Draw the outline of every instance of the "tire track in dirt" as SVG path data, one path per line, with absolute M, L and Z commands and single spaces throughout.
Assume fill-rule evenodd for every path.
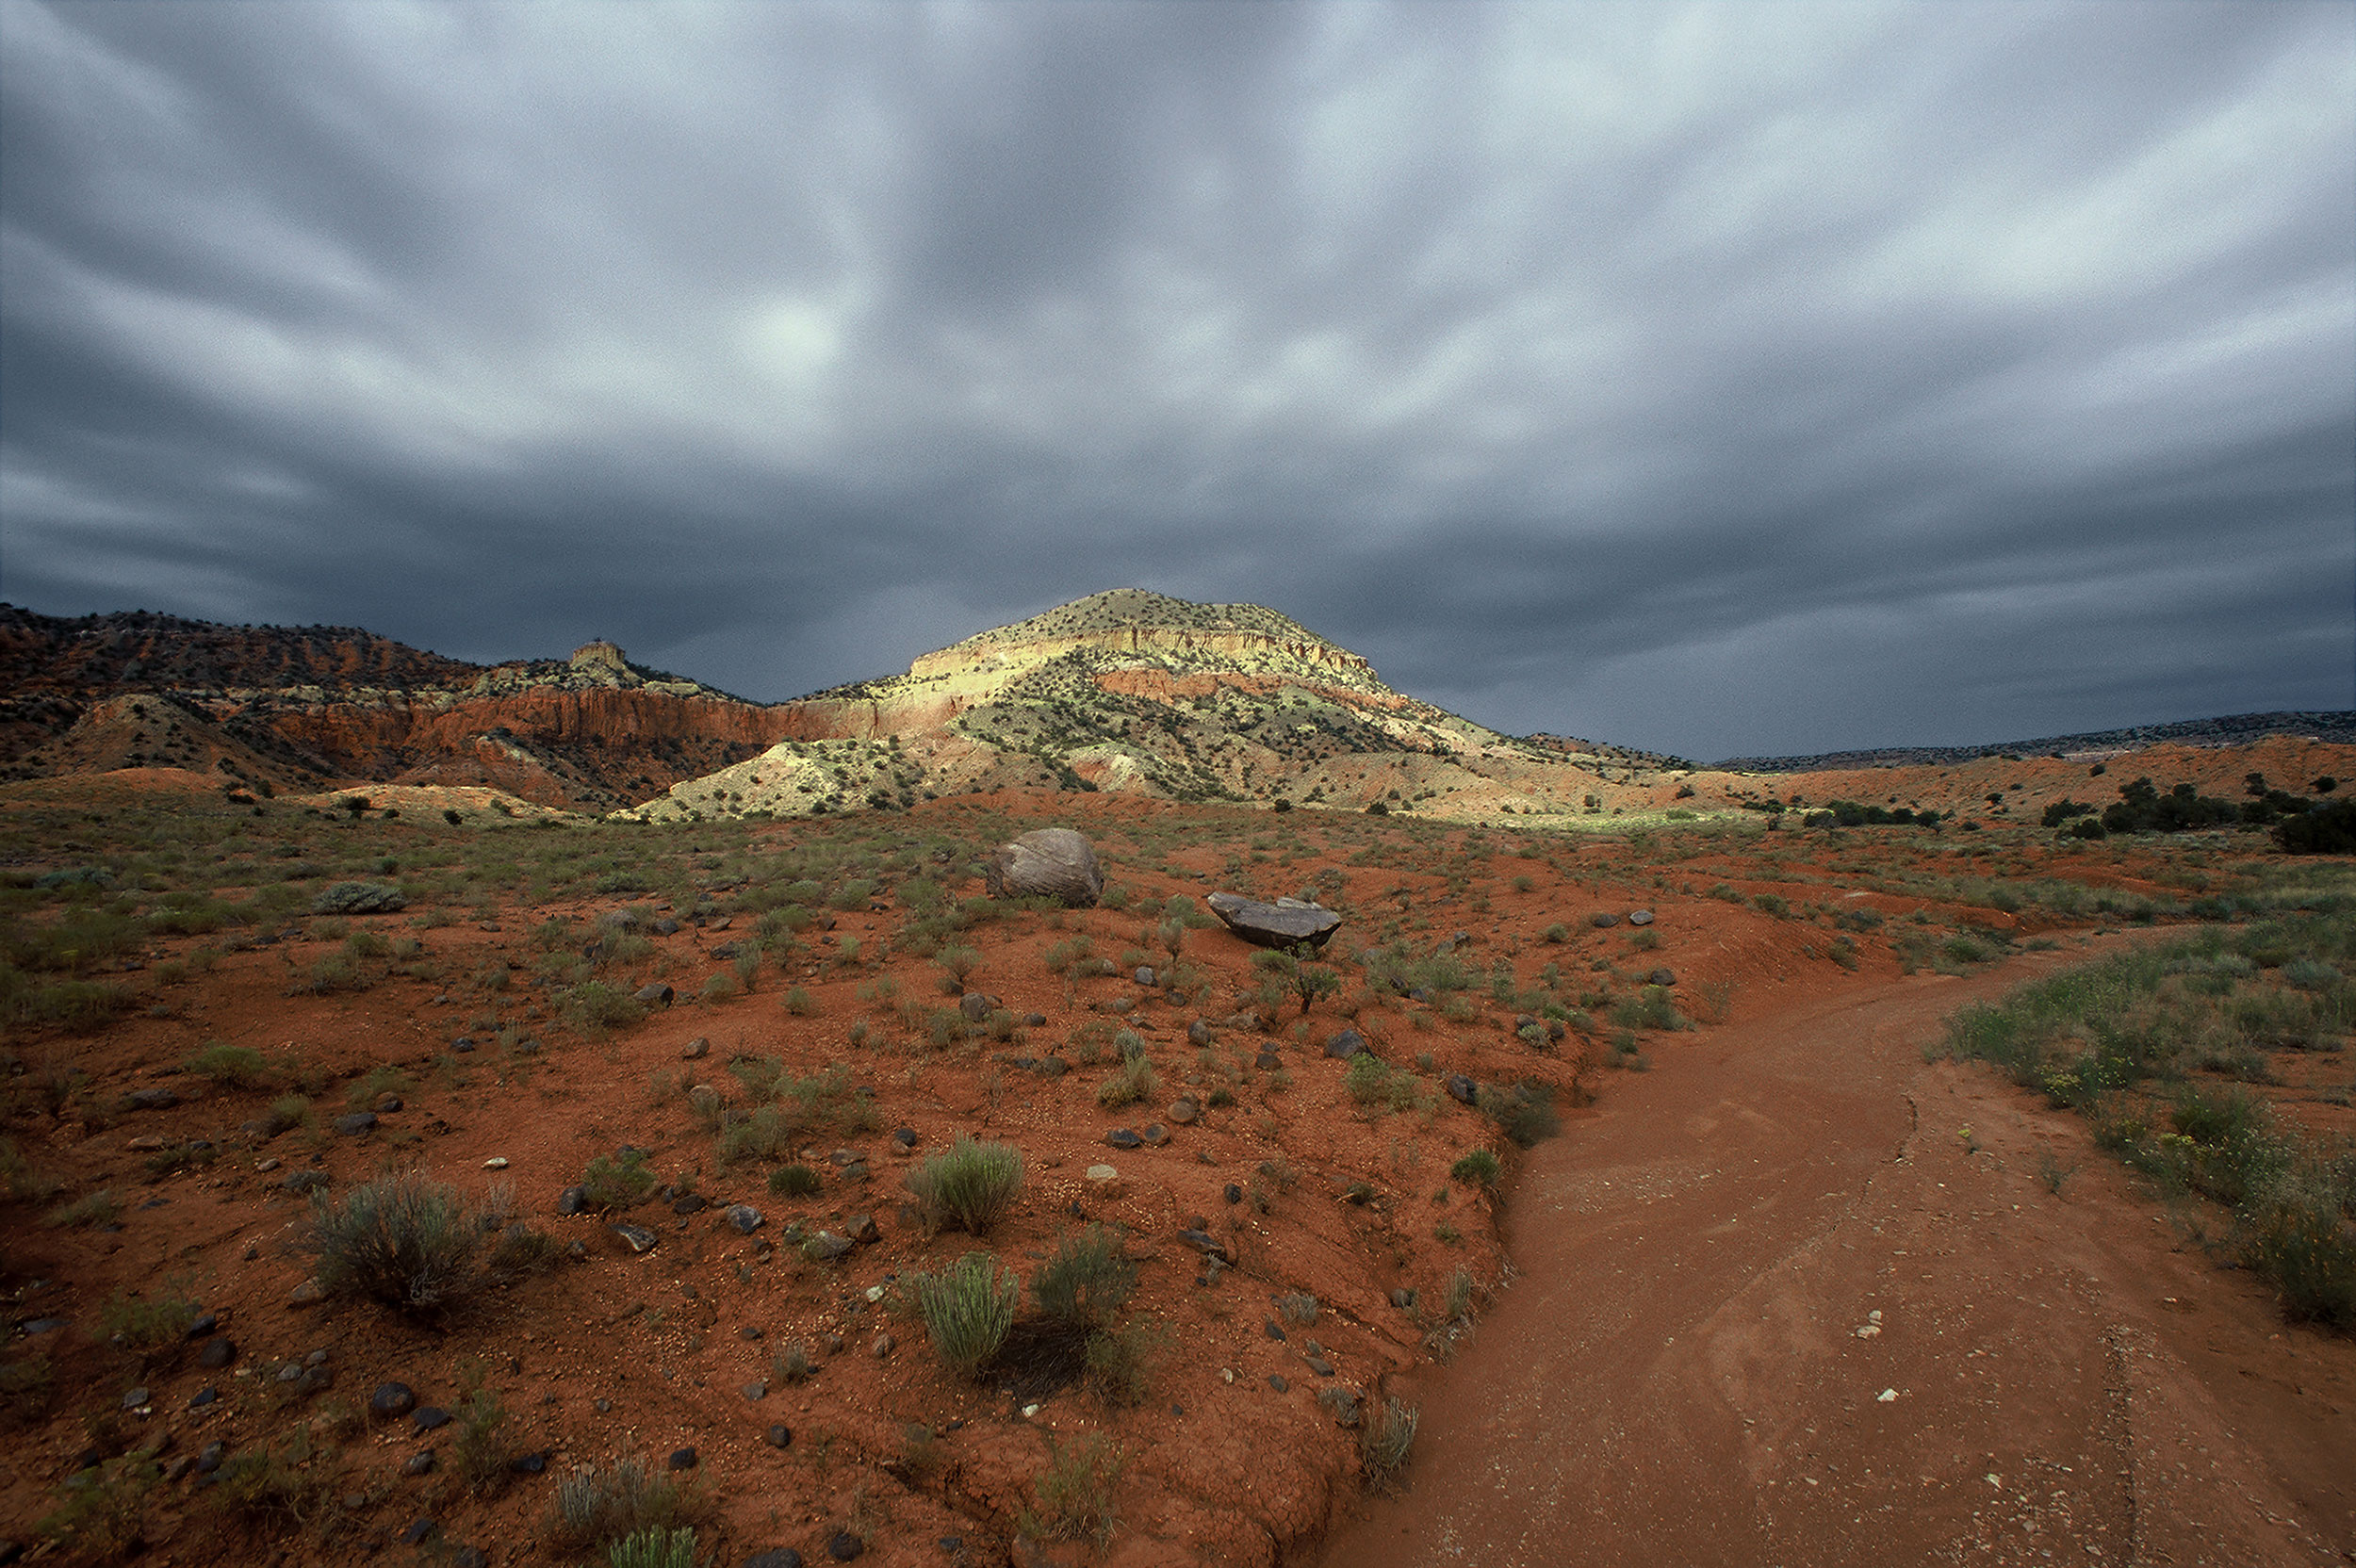
M 1978 1069 L 1922 1060 L 1949 1012 L 2081 956 L 2038 956 L 1964 980 L 1917 976 L 1662 1046 L 1656 1071 L 1616 1076 L 1595 1115 L 1525 1162 L 1507 1220 L 1517 1276 L 1453 1366 L 1423 1377 L 1423 1417 L 1407 1493 L 1366 1503 L 1329 1536 L 1321 1560 L 1334 1568 L 1542 1564 L 1877 1565 L 1902 1562 L 2277 1564 L 2337 1561 L 2356 1544 L 2356 1344 L 2283 1325 L 2255 1283 L 2189 1250 L 2066 1113 L 2050 1113 Z M 2077 1170 L 2058 1194 L 2037 1175 L 2047 1154 Z

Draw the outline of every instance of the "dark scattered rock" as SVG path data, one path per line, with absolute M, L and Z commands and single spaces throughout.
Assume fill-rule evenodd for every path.
M 1618 917 L 1614 914 L 1603 911 L 1597 911 L 1590 916 L 1590 924 L 1596 928 L 1609 928 L 1618 924 Z
M 434 1450 L 427 1448 L 411 1455 L 403 1463 L 402 1472 L 405 1476 L 413 1478 L 430 1474 L 436 1466 L 436 1456 Z
M 1180 1125 L 1190 1125 L 1199 1119 L 1201 1112 L 1199 1103 L 1192 1096 L 1185 1096 L 1172 1102 L 1167 1113 L 1171 1121 Z
M 184 1339 L 190 1341 L 204 1338 L 216 1332 L 221 1325 L 218 1314 L 207 1311 L 198 1315 L 189 1325 L 184 1334 Z
M 652 927 L 654 934 L 661 936 L 676 935 L 682 927 L 678 920 L 668 917 L 664 917 L 655 922 Z
M 477 1050 L 477 1042 L 470 1037 L 459 1037 L 452 1043 L 453 1052 L 459 1054 L 469 1054 Z
M 741 1568 L 803 1568 L 804 1559 L 797 1550 L 788 1547 L 778 1547 L 759 1552 L 745 1560 Z
M 343 1135 L 363 1135 L 374 1130 L 379 1125 L 379 1118 L 374 1112 L 364 1111 L 348 1114 L 336 1119 L 333 1124 L 335 1132 Z
M 1260 1070 L 1276 1070 L 1283 1067 L 1282 1057 L 1273 1049 L 1261 1049 L 1255 1056 L 1255 1068 Z
M 1224 1200 L 1231 1205 L 1240 1203 L 1244 1196 L 1243 1188 L 1238 1184 L 1229 1183 L 1222 1188 L 1222 1196 Z
M 1033 1028 L 1044 1027 L 1048 1021 L 1046 1015 L 1037 1012 L 1033 1012 L 1025 1015 L 1023 1021 L 1025 1026 Z
M 518 1455 L 509 1462 L 510 1472 L 521 1475 L 539 1475 L 546 1472 L 550 1455 L 548 1451 L 542 1450 Z
M 764 1441 L 771 1446 L 781 1449 L 790 1446 L 793 1439 L 793 1432 L 789 1426 L 782 1424 L 774 1424 L 768 1428 L 764 1435 Z
M 319 916 L 353 915 L 398 911 L 405 906 L 406 897 L 399 888 L 389 884 L 344 880 L 334 884 L 319 892 L 311 905 L 311 914 Z
M 1343 923 L 1340 914 L 1316 905 L 1287 898 L 1268 903 L 1219 890 L 1206 895 L 1208 907 L 1238 937 L 1257 946 L 1285 949 L 1301 943 L 1320 949 Z
M 1153 988 L 1156 983 L 1154 971 L 1150 966 L 1140 966 L 1134 971 L 1133 978 L 1136 984 L 1142 988 Z
M 1284 1330 L 1272 1319 L 1264 1319 L 1264 1332 L 1267 1338 L 1284 1343 L 1288 1337 Z
M 739 1233 L 748 1235 L 760 1229 L 764 1222 L 764 1217 L 759 1210 L 747 1204 L 740 1204 L 730 1206 L 726 1212 L 726 1219 L 729 1226 Z
M 67 1326 L 68 1318 L 50 1316 L 27 1320 L 21 1325 L 22 1331 L 29 1337 L 53 1332 Z
M 844 1222 L 844 1233 L 852 1241 L 862 1246 L 875 1244 L 882 1239 L 879 1228 L 872 1215 L 863 1213 L 851 1216 Z
M 1450 1098 L 1463 1104 L 1471 1105 L 1477 1102 L 1478 1084 L 1467 1075 L 1461 1073 L 1450 1073 L 1444 1081 L 1446 1089 Z
M 438 1528 L 437 1521 L 429 1516 L 414 1520 L 401 1531 L 397 1539 L 404 1545 L 419 1545 L 431 1539 Z
M 449 1557 L 450 1568 L 488 1568 L 487 1556 L 479 1548 L 469 1544 L 457 1546 Z
M 991 898 L 1039 896 L 1054 898 L 1071 907 L 1095 906 L 1103 894 L 1104 877 L 1088 839 L 1070 828 L 1047 828 L 1025 833 L 1001 846 L 983 869 L 985 890 Z
M 1203 1253 L 1205 1257 L 1215 1259 L 1223 1264 L 1232 1264 L 1233 1260 L 1223 1244 L 1208 1233 L 1192 1229 L 1180 1232 L 1180 1239 Z
M 1149 1123 L 1139 1135 L 1145 1145 L 1157 1148 L 1164 1146 L 1170 1141 L 1170 1135 L 1167 1128 L 1159 1123 Z
M 697 1194 L 690 1193 L 678 1198 L 671 1203 L 672 1213 L 683 1217 L 692 1216 L 711 1207 L 709 1200 Z
M 197 1364 L 203 1369 L 215 1370 L 228 1367 L 236 1361 L 238 1347 L 230 1338 L 223 1336 L 209 1340 L 197 1355 Z
M 827 1550 L 829 1557 L 837 1561 L 845 1562 L 856 1560 L 863 1554 L 864 1543 L 860 1537 L 847 1530 L 835 1532 L 828 1542 Z
M 171 1108 L 178 1103 L 178 1095 L 169 1087 L 156 1086 L 135 1090 L 125 1096 L 124 1103 L 126 1108 L 136 1110 L 157 1110 Z
M 1188 1025 L 1186 1036 L 1189 1044 L 1199 1049 L 1212 1046 L 1216 1041 L 1216 1033 L 1206 1021 L 1197 1019 Z
M 1389 1299 L 1394 1308 L 1402 1311 L 1412 1311 L 1417 1305 L 1418 1292 L 1413 1288 L 1401 1287 L 1392 1290 Z
M 672 1004 L 675 994 L 673 988 L 664 983 L 655 982 L 643 987 L 635 994 L 635 999 L 641 1005 L 650 1007 L 667 1007 Z
M 691 1060 L 699 1059 L 707 1055 L 710 1050 L 710 1043 L 707 1037 L 698 1037 L 692 1039 L 682 1047 L 680 1054 L 682 1059 Z
M 744 1385 L 741 1391 L 744 1398 L 749 1402 L 758 1402 L 765 1398 L 768 1390 L 766 1381 L 756 1380 Z
M 324 1170 L 308 1169 L 292 1172 L 283 1179 L 280 1184 L 284 1189 L 295 1194 L 305 1195 L 324 1189 L 330 1184 L 330 1178 Z
M 1366 1050 L 1365 1041 L 1358 1032 L 1347 1029 L 1337 1033 L 1327 1039 L 1323 1048 L 1325 1056 L 1344 1059 L 1353 1056 Z
M 650 1250 L 657 1245 L 659 1238 L 656 1233 L 645 1227 L 628 1223 L 619 1223 L 609 1226 L 609 1230 L 633 1253 L 642 1254 Z
M 1649 925 L 1655 920 L 1652 911 L 1645 909 L 1638 909 L 1630 913 L 1628 918 L 1630 924 L 1638 926 Z
M 200 1475 L 209 1475 L 217 1471 L 225 1461 L 227 1454 L 226 1445 L 219 1440 L 206 1445 L 200 1452 L 197 1460 L 196 1470 Z
M 892 1135 L 892 1141 L 899 1149 L 903 1151 L 912 1150 L 918 1144 L 918 1135 L 913 1128 L 904 1126 L 894 1130 Z
M 996 1004 L 995 999 L 981 992 L 968 991 L 960 997 L 958 1006 L 960 1015 L 968 1023 L 980 1023 L 986 1021 Z
M 399 1095 L 387 1093 L 380 1096 L 373 1103 L 372 1109 L 380 1115 L 399 1113 L 404 1109 L 404 1102 Z
M 577 1216 L 586 1211 L 588 1204 L 585 1185 L 576 1184 L 565 1187 L 561 1194 L 556 1206 L 556 1213 L 563 1217 Z
M 397 1381 L 387 1381 L 378 1386 L 371 1394 L 369 1407 L 372 1415 L 383 1418 L 396 1418 L 409 1413 L 417 1408 L 417 1395 L 407 1384 Z
M 1319 1378 L 1333 1378 L 1335 1374 L 1335 1370 L 1330 1363 L 1321 1356 L 1311 1355 L 1305 1358 L 1305 1363 Z
M 1289 1382 L 1282 1374 L 1270 1374 L 1268 1380 L 1269 1386 L 1276 1392 L 1281 1394 L 1288 1391 Z
M 188 1400 L 188 1409 L 203 1409 L 218 1402 L 220 1397 L 218 1390 L 210 1384 L 199 1389 Z
M 126 1411 L 134 1411 L 141 1409 L 150 1403 L 150 1392 L 143 1384 L 127 1391 L 122 1396 L 122 1408 Z
M 1105 1135 L 1104 1140 L 1108 1146 L 1121 1150 L 1134 1150 L 1142 1146 L 1145 1140 L 1133 1129 L 1123 1127 L 1112 1130 Z
M 1060 1078 L 1070 1070 L 1070 1064 L 1059 1055 L 1053 1053 L 1038 1060 L 1032 1070 L 1039 1076 L 1049 1078 Z
M 674 1471 L 682 1471 L 695 1468 L 698 1462 L 698 1456 L 695 1448 L 692 1446 L 681 1447 L 671 1452 L 667 1460 L 667 1467 Z
M 1677 983 L 1677 977 L 1673 970 L 1663 967 L 1653 969 L 1646 977 L 1646 983 L 1653 986 L 1664 988 L 1674 987 Z
M 828 1264 L 838 1262 L 854 1250 L 856 1244 L 850 1238 L 828 1232 L 823 1231 L 802 1243 L 803 1255 L 810 1261 Z

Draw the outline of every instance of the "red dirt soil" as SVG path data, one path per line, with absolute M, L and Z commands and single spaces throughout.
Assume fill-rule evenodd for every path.
M 1181 1008 L 1121 974 L 1067 983 L 1043 955 L 1075 934 L 1113 957 L 1153 923 L 1135 912 L 1016 913 L 974 928 L 977 988 L 1050 1020 L 1022 1042 L 928 1051 L 886 1021 L 867 1046 L 844 1044 L 850 1020 L 889 1018 L 877 983 L 935 1004 L 936 965 L 883 951 L 907 916 L 880 890 L 740 997 L 695 1001 L 749 916 L 658 938 L 640 979 L 666 978 L 681 1003 L 607 1040 L 568 1033 L 532 989 L 535 927 L 632 901 L 582 894 L 349 923 L 423 942 L 435 975 L 316 996 L 293 984 L 338 946 L 324 922 L 169 979 L 200 940 L 160 940 L 130 974 L 140 1005 L 92 1037 L 23 1034 L 8 1047 L 30 1070 L 80 1068 L 90 1092 L 48 1116 L 13 1102 L 8 1133 L 67 1199 L 110 1186 L 126 1200 L 119 1232 L 41 1228 L 37 1205 L 0 1207 L 11 1322 L 54 1316 L 55 1389 L 0 1457 L 0 1539 L 24 1540 L 85 1447 L 168 1437 L 163 1461 L 317 1434 L 326 1501 L 301 1522 L 224 1516 L 183 1473 L 150 1498 L 145 1560 L 182 1565 L 410 1561 L 395 1536 L 418 1517 L 502 1565 L 581 1560 L 547 1542 L 553 1478 L 579 1465 L 695 1446 L 723 1561 L 788 1544 L 814 1562 L 847 1527 L 874 1562 L 1253 1563 L 1323 1560 L 1375 1562 L 2306 1561 L 2356 1546 L 2356 1345 L 2282 1323 L 2253 1283 L 2185 1249 L 2082 1135 L 1972 1069 L 1924 1066 L 1919 1049 L 1949 1010 L 2079 954 L 2014 956 L 1962 979 L 1903 974 L 1892 942 L 1907 918 L 2021 935 L 2053 923 L 1935 895 L 1932 876 L 2059 877 L 2147 897 L 2227 873 L 2253 843 L 2054 845 L 2048 835 L 1741 835 L 1644 843 L 1066 795 L 948 800 L 856 830 L 970 839 L 1054 821 L 1082 827 L 1131 898 L 1321 886 L 1359 942 L 1394 921 L 1420 952 L 1462 930 L 1476 971 L 1503 960 L 1526 987 L 1552 961 L 1569 988 L 1672 968 L 1687 1011 L 1731 1021 L 1642 1037 L 1653 1071 L 1595 1073 L 1579 1044 L 1533 1052 L 1478 986 L 1471 1015 L 1347 995 L 1250 1024 L 1251 950 L 1218 930 L 1188 937 L 1210 994 Z M 964 1131 L 1021 1147 L 1023 1198 L 986 1245 L 1024 1275 L 1082 1217 L 1123 1224 L 1143 1277 L 1130 1315 L 1168 1332 L 1144 1404 L 1121 1410 L 1078 1388 L 1027 1402 L 947 1373 L 914 1318 L 886 1314 L 866 1293 L 976 1245 L 914 1222 L 887 1132 L 907 1124 L 927 1155 Z M 384 1168 L 414 1165 L 479 1195 L 499 1156 L 526 1218 L 587 1253 L 436 1331 L 357 1304 L 296 1305 L 308 1207 L 279 1183 L 316 1167 L 342 1191 Z M 807 1200 L 771 1196 L 759 1165 L 722 1166 L 679 1091 L 698 1081 L 743 1101 L 724 1064 L 741 1050 L 806 1072 L 841 1061 L 875 1097 L 877 1131 L 808 1144 L 827 1190 Z M 349 1081 L 387 1063 L 407 1072 L 403 1107 L 368 1138 L 238 1133 L 277 1090 L 216 1088 L 177 1064 L 210 1040 Z M 387 1379 L 453 1411 L 475 1378 L 504 1399 L 508 1448 L 549 1453 L 548 1472 L 477 1496 L 455 1480 L 450 1443 L 356 1416 Z M 1040 1544 L 1015 1528 L 1055 1443 L 1100 1431 L 1130 1456 L 1110 1545 Z M 653 1202 L 625 1217 L 660 1230 L 656 1250 L 632 1257 L 597 1218 L 556 1218 L 557 1192 L 626 1140 L 715 1205 L 687 1217 Z M 108 1298 L 175 1282 L 221 1317 L 240 1357 L 222 1373 L 176 1349 L 142 1361 L 95 1331 Z M 1600 1086 L 1601 1100 L 1527 1156 L 1437 1088 L 1442 1073 Z M 1423 1426 L 1403 1497 L 1356 1505 L 1357 1437 L 1317 1400 L 1321 1387 L 1423 1400 Z M 1043 1078 L 1012 1063 L 1115 1021 L 1144 1035 L 1164 1084 L 1151 1104 L 1100 1111 L 1101 1065 Z M 159 772 L 0 790 L 0 819 L 119 795 L 123 808 L 223 810 Z M 1421 1110 L 1355 1106 L 1318 1042 L 1347 1023 L 1426 1087 Z M 396 825 L 270 804 L 269 833 L 385 835 L 417 860 L 445 826 L 420 797 Z M 1463 1354 L 1444 1371 L 1397 1288 L 1436 1304 L 1463 1267 L 1487 1305 Z M 1222 1083 L 1236 1096 L 1158 1148 L 1117 1153 L 1101 1137 Z M 770 1245 L 790 1220 L 837 1230 L 865 1213 L 883 1237 L 830 1269 Z M 457 839 L 486 862 L 567 837 L 499 828 L 469 837 L 479 800 Z M 153 1145 L 204 1136 L 223 1150 L 210 1168 L 145 1175 Z M 1506 1159 L 1504 1214 L 1448 1167 L 1484 1146 Z M 283 1393 L 272 1368 L 326 1349 L 334 1386 L 307 1398 Z M 1179 1232 L 1201 1216 L 1238 1264 L 1209 1285 Z M 485 1009 L 542 1050 L 450 1052 Z M 817 1352 L 812 1380 L 745 1394 L 791 1341 Z M 1839 948 L 1831 911 L 1868 906 L 1890 923 Z M 125 1091 L 166 1085 L 181 1096 L 170 1110 L 115 1111 Z M 2037 1179 L 2044 1150 L 2077 1170 L 2058 1198 Z M 769 1217 L 751 1238 L 717 1219 L 736 1200 Z M 1642 907 L 1657 924 L 1595 929 L 1589 914 Z M 753 829 L 770 852 L 830 824 Z M 692 844 L 720 826 L 598 841 Z M 1315 1323 L 1286 1322 L 1278 1299 L 1314 1294 Z M 53 835 L 23 869 L 75 863 Z M 1198 1016 L 1218 1026 L 1208 1060 L 1185 1037 Z M 2319 1126 L 2345 1128 L 2345 1108 L 2301 1104 Z M 865 1178 L 827 1163 L 843 1145 L 864 1155 Z M 440 1467 L 410 1478 L 402 1462 L 433 1446 Z

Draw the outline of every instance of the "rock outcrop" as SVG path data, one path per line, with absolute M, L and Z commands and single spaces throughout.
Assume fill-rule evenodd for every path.
M 1072 907 L 1092 907 L 1101 898 L 1104 879 L 1087 837 L 1070 828 L 1048 828 L 1025 833 L 1001 846 L 984 868 L 985 888 L 992 898 L 1035 896 L 1054 898 Z

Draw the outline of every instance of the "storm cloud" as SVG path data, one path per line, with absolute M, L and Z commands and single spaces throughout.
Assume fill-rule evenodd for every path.
M 0 595 L 51 613 L 140 607 L 230 621 L 358 624 L 460 658 L 544 657 L 605 635 L 643 661 L 764 699 L 895 670 L 921 651 L 1111 585 L 1270 605 L 1368 656 L 1391 683 L 1512 732 L 1549 729 L 1700 757 L 1992 740 L 2266 709 L 2356 707 L 2356 9 L 2343 4 L 0 4 Z

